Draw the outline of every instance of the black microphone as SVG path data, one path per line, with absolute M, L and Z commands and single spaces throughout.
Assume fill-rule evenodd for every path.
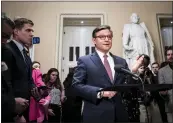
M 114 68 L 114 70 L 118 72 L 127 74 L 136 78 L 138 78 L 140 77 L 134 74 L 130 71 L 126 69 L 120 64 L 116 64 Z

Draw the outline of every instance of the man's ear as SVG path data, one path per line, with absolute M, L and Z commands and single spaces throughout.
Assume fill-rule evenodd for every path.
M 92 40 L 95 46 L 96 42 L 96 38 L 92 38 Z
M 18 33 L 18 29 L 14 29 L 14 34 L 17 35 Z

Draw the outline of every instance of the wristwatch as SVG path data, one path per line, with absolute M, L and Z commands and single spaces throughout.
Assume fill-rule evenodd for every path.
M 97 94 L 97 98 L 100 99 L 103 97 L 104 91 L 99 92 Z

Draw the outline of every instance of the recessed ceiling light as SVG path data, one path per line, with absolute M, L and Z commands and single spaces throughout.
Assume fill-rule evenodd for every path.
M 170 22 L 172 25 L 173 21 Z
M 81 21 L 81 24 L 85 23 L 83 22 L 85 21 Z

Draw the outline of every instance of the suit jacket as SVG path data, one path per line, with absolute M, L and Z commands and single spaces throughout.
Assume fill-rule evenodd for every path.
M 3 70 L 3 67 L 1 63 L 1 103 L 2 111 L 1 109 L 2 113 L 1 118 L 2 118 L 2 122 L 13 122 L 13 118 L 15 114 L 14 111 L 15 113 L 15 103 L 14 96 L 13 96 L 11 84 L 8 79 L 8 68 L 7 70 Z M 2 46 L 1 48 L 3 49 Z
M 75 70 L 75 72 L 73 78 L 72 87 L 75 89 L 76 93 L 84 99 L 83 118 L 84 123 L 91 123 L 100 122 L 98 123 L 107 122 L 112 123 L 116 121 L 117 122 L 127 122 L 128 120 L 128 115 L 122 103 L 121 95 L 122 94 L 118 93 L 111 99 L 106 98 L 98 99 L 97 98 L 97 92 L 100 88 L 104 88 L 108 87 L 113 86 L 113 85 L 102 62 L 97 53 L 93 53 L 93 54 L 81 57 L 78 60 L 78 64 Z M 123 84 L 125 80 L 125 75 L 121 73 L 117 73 L 115 70 L 114 83 L 115 84 Z M 119 64 L 123 65 L 126 69 L 128 69 L 127 64 L 125 60 L 117 56 L 112 55 L 114 61 L 114 65 Z
M 31 88 L 35 87 L 34 82 L 33 84 L 31 69 L 31 64 L 30 65 L 30 70 L 27 70 L 27 67 L 23 57 L 20 51 L 16 45 L 12 40 L 11 42 L 7 43 L 3 49 L 2 54 L 2 60 L 7 64 L 9 72 L 8 79 L 9 77 L 12 86 L 14 97 L 21 97 L 27 99 L 31 98 L 30 97 L 30 92 Z M 30 62 L 31 63 L 31 60 Z

